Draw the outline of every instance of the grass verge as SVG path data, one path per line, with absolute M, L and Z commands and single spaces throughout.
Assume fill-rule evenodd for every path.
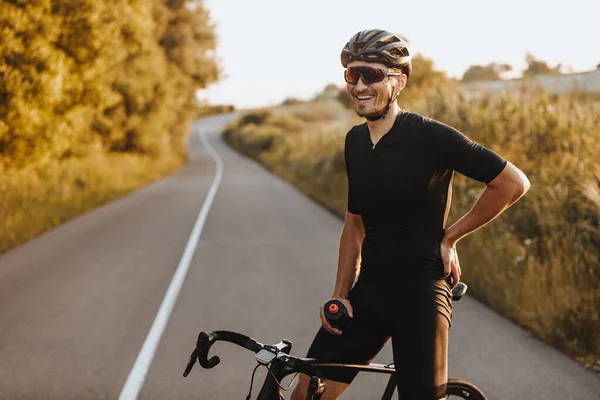
M 0 181 L 0 254 L 33 238 L 41 233 L 85 212 L 93 209 L 164 176 L 178 168 L 182 163 L 181 157 L 163 155 L 159 158 L 129 154 L 108 154 L 100 153 L 84 158 L 49 162 L 16 170 L 2 171 Z

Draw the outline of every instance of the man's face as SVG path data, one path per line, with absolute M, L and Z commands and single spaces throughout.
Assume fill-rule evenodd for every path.
M 380 82 L 374 83 L 370 85 L 366 85 L 361 77 L 355 85 L 347 83 L 347 90 L 353 102 L 357 114 L 362 117 L 374 116 L 380 113 L 386 106 L 394 90 L 397 91 L 404 87 L 403 82 L 405 79 L 405 75 L 400 76 L 389 76 L 385 78 Z M 359 66 L 369 66 L 375 68 L 379 68 L 386 71 L 389 69 L 384 64 L 361 61 L 353 61 L 346 67 Z

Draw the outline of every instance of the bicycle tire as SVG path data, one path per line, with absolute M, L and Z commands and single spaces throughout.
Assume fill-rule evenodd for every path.
M 449 399 L 458 398 L 468 400 L 487 400 L 487 399 L 483 392 L 478 387 L 471 383 L 467 381 L 459 379 L 449 379 L 447 385 L 447 396 L 453 396 Z

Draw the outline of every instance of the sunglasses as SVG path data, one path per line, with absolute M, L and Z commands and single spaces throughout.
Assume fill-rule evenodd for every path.
M 346 82 L 354 85 L 358 83 L 360 77 L 366 85 L 370 85 L 375 83 L 380 82 L 387 76 L 398 76 L 403 74 L 397 73 L 387 71 L 382 69 L 365 66 L 353 66 L 355 67 L 350 67 L 344 71 L 344 77 Z

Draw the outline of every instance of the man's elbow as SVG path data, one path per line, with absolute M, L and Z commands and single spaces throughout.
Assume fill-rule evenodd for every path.
M 515 170 L 511 177 L 510 182 L 510 189 L 509 189 L 512 193 L 512 201 L 514 202 L 518 200 L 527 193 L 531 186 L 531 183 L 526 175 L 518 168 L 514 167 Z
M 515 167 L 517 170 L 517 175 L 515 185 L 515 189 L 517 198 L 519 198 L 523 196 L 530 188 L 531 184 L 527 176 L 519 169 Z
M 515 166 L 509 162 L 506 167 L 498 177 L 488 185 L 510 195 L 513 202 L 522 197 L 531 187 L 531 183 L 525 174 Z
M 523 179 L 521 185 L 521 186 L 523 193 L 521 194 L 524 194 L 530 189 L 531 185 L 531 184 L 529 180 L 525 174 L 523 174 Z

